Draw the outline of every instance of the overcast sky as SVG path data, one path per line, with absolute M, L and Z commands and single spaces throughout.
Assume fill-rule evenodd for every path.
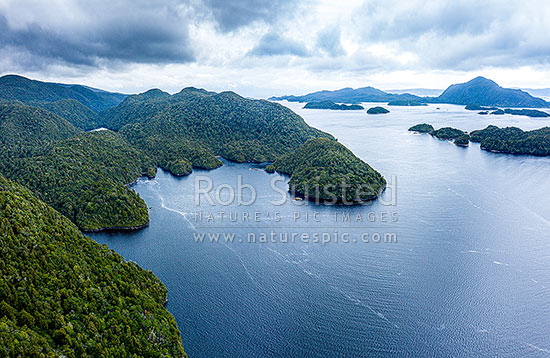
M 370 86 L 386 89 L 407 88 L 446 88 L 450 83 L 464 82 L 478 75 L 489 77 L 505 87 L 550 88 L 550 2 L 546 0 L 380 0 L 317 1 L 309 0 L 64 0 L 35 1 L 27 0 L 0 0 L 0 74 L 16 73 L 40 80 L 79 83 L 114 91 L 133 93 L 156 87 L 175 93 L 185 86 L 195 86 L 213 90 L 232 90 L 247 96 L 263 97 L 282 94 L 303 94 L 314 90 Z

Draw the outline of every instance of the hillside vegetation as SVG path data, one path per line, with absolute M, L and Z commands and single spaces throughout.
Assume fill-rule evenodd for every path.
M 2 171 L 4 175 L 24 185 L 38 194 L 40 198 L 70 219 L 83 230 L 118 229 L 145 227 L 149 221 L 146 204 L 135 192 L 124 185 L 134 181 L 143 174 L 154 176 L 155 168 L 148 156 L 127 144 L 120 135 L 109 131 L 99 131 L 90 133 L 85 133 L 35 149 L 31 155 L 21 158 L 11 158 L 5 160 Z
M 0 176 L 0 241 L 2 253 L 0 259 L 0 357 L 128 357 L 133 356 L 162 357 L 185 357 L 178 328 L 173 317 L 163 306 L 167 295 L 166 287 L 149 271 L 145 271 L 134 263 L 128 262 L 113 251 L 80 234 L 76 226 L 53 209 L 36 198 L 30 191 Z
M 113 129 L 120 129 L 120 133 L 131 143 L 151 155 L 158 165 L 176 174 L 186 174 L 173 169 L 173 167 L 187 169 L 186 162 L 195 167 L 210 169 L 218 167 L 221 163 L 215 156 L 219 155 L 236 162 L 260 162 L 271 161 L 305 143 L 309 138 L 324 137 L 333 138 L 328 134 L 308 126 L 303 119 L 286 107 L 264 100 L 248 100 L 232 92 L 216 93 L 194 88 L 187 88 L 176 94 L 171 96 L 159 91 L 129 97 L 119 106 L 111 111 L 105 119 L 106 126 Z
M 81 132 L 64 119 L 52 113 L 40 108 L 28 106 L 16 101 L 8 101 L 0 103 L 0 156 L 5 157 L 9 155 L 18 156 L 25 155 L 29 151 L 51 142 L 68 138 Z
M 0 78 L 0 98 L 10 100 L 17 100 L 30 105 L 38 105 L 49 102 L 54 102 L 65 99 L 73 99 L 88 107 L 95 112 L 99 112 L 108 108 L 119 104 L 127 95 L 99 90 L 79 85 L 72 85 L 44 82 L 33 80 L 17 75 L 5 75 Z
M 355 156 L 351 151 L 341 144 L 328 138 L 309 139 L 304 145 L 276 160 L 268 170 L 273 170 L 290 175 L 289 187 L 290 191 L 313 200 L 340 202 L 360 202 L 375 199 L 385 187 L 386 181 L 380 174 L 360 159 Z
M 65 119 L 77 128 L 85 131 L 95 129 L 101 126 L 100 118 L 98 114 L 78 101 L 73 99 L 64 99 L 58 101 L 38 104 L 38 106 L 47 110 Z

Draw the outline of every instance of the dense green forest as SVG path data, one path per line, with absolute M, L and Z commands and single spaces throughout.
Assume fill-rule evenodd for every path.
M 130 146 L 119 134 L 105 130 L 95 132 L 85 133 L 35 149 L 32 155 L 21 158 L 8 158 L 3 162 L 2 171 L 4 175 L 19 182 L 37 193 L 40 198 L 69 218 L 83 230 L 98 230 L 104 228 L 120 229 L 142 227 L 148 224 L 148 212 L 145 203 L 135 192 L 124 185 L 132 182 L 142 175 L 155 176 L 155 167 L 151 159 L 142 152 Z
M 29 151 L 53 141 L 65 139 L 73 136 L 81 132 L 64 119 L 48 111 L 36 107 L 28 106 L 16 101 L 0 102 L 0 156 L 4 157 L 9 156 L 21 156 L 26 155 Z
M 187 88 L 174 95 L 166 95 L 159 91 L 152 96 L 130 96 L 106 118 L 105 126 L 115 129 L 120 128 L 120 133 L 131 143 L 150 154 L 159 166 L 171 170 L 170 164 L 190 162 L 192 166 L 209 169 L 218 167 L 222 163 L 214 156 L 218 155 L 237 162 L 260 162 L 271 161 L 305 143 L 309 138 L 322 137 L 333 138 L 328 134 L 308 126 L 302 118 L 284 106 L 263 100 L 248 100 L 232 92 L 216 93 L 194 88 Z M 186 165 L 174 165 L 176 167 L 185 169 Z
M 326 138 L 309 139 L 304 145 L 276 160 L 267 170 L 271 171 L 275 170 L 282 173 L 290 175 L 289 187 L 291 192 L 301 195 L 313 200 L 360 202 L 376 198 L 385 187 L 386 181 L 380 174 L 356 156 L 348 149 L 336 141 Z
M 422 133 L 429 133 L 433 131 L 434 131 L 434 127 L 432 125 L 425 123 L 421 123 L 423 124 L 418 124 L 413 126 L 408 129 L 408 131 L 412 131 Z
M 458 137 L 454 140 L 454 144 L 458 146 L 466 147 L 469 145 L 470 139 L 469 135 L 467 134 L 465 134 Z
M 185 357 L 178 328 L 173 317 L 163 306 L 167 296 L 166 287 L 149 271 L 145 271 L 134 263 L 128 262 L 104 245 L 100 245 L 80 233 L 76 226 L 53 209 L 35 197 L 30 191 L 0 176 L 0 240 L 2 253 L 0 260 L 0 357 L 131 357 L 135 356 L 162 357 Z
M 17 181 L 32 190 L 46 202 L 68 217 L 83 230 L 98 230 L 104 228 L 116 228 L 120 229 L 142 227 L 148 224 L 148 214 L 146 205 L 140 197 L 125 185 L 134 181 L 143 174 L 150 176 L 155 176 L 154 162 L 143 152 L 130 146 L 120 135 L 109 131 L 83 133 L 59 116 L 40 108 L 25 105 L 14 101 L 0 103 L 0 173 L 9 178 Z
M 0 98 L 10 100 L 17 100 L 30 105 L 39 105 L 45 103 L 54 102 L 65 99 L 73 99 L 78 101 L 85 106 L 98 113 L 103 110 L 119 104 L 127 95 L 117 93 L 113 93 L 84 86 L 44 82 L 33 80 L 17 75 L 5 75 L 0 78 Z
M 492 125 L 482 130 L 473 131 L 471 134 L 471 142 L 479 142 L 482 149 L 494 152 L 517 154 L 524 154 L 540 156 L 546 156 L 550 155 L 550 127 L 544 127 L 536 130 L 528 131 L 524 131 L 515 127 L 500 128 Z
M 36 105 L 60 116 L 65 119 L 78 129 L 85 130 L 92 130 L 101 127 L 100 123 L 100 118 L 98 114 L 78 101 L 73 99 L 64 99 L 58 101 L 38 104 Z

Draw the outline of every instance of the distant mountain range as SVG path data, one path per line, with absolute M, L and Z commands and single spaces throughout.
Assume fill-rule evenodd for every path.
M 128 96 L 124 94 L 109 92 L 81 85 L 73 85 L 44 82 L 33 80 L 17 75 L 5 75 L 0 78 L 0 98 L 8 100 L 17 100 L 26 104 L 37 106 L 47 103 L 70 99 L 76 100 L 96 113 L 119 104 Z
M 397 89 L 385 90 L 385 92 L 395 94 L 407 94 L 405 93 L 412 94 L 418 96 L 427 96 L 436 97 L 440 95 L 444 90 L 442 89 L 437 89 L 417 88 L 413 88 L 409 89 Z
M 488 106 L 532 108 L 550 107 L 550 103 L 540 98 L 534 97 L 530 94 L 524 91 L 516 89 L 503 88 L 493 81 L 482 77 L 477 77 L 465 83 L 451 85 L 440 95 L 436 97 L 423 97 L 407 93 L 391 93 L 382 91 L 372 87 L 365 87 L 356 89 L 346 88 L 334 91 L 320 91 L 300 96 L 289 96 L 271 97 L 270 100 L 287 100 L 293 102 L 307 102 L 329 100 L 339 103 L 380 102 L 389 102 L 399 100 L 413 101 L 427 103 L 443 103 L 464 105 L 473 104 Z
M 324 90 L 300 96 L 289 95 L 291 96 L 272 97 L 268 99 L 273 100 L 287 100 L 293 102 L 318 102 L 328 100 L 338 103 L 381 102 L 387 102 L 395 100 L 419 100 L 421 97 L 406 93 L 407 94 L 396 94 L 388 93 L 370 86 L 356 89 L 348 88 L 344 88 L 339 90 L 331 91 Z

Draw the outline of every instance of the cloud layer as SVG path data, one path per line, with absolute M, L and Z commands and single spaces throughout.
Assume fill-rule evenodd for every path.
M 390 81 L 387 88 L 401 85 L 427 86 L 415 80 L 422 73 L 438 74 L 442 78 L 496 73 L 509 74 L 508 78 L 520 78 L 518 70 L 539 80 L 531 86 L 536 87 L 543 81 L 549 81 L 550 57 L 550 9 L 545 0 L 526 0 L 519 2 L 504 0 L 407 1 L 393 0 L 350 0 L 344 3 L 327 0 L 234 0 L 166 0 L 160 1 L 132 0 L 70 0 L 34 1 L 0 0 L 0 65 L 4 72 L 24 73 L 40 78 L 97 78 L 112 75 L 112 80 L 104 83 L 122 90 L 145 86 L 171 86 L 170 78 L 186 78 L 186 83 L 221 88 L 251 89 L 254 80 L 246 77 L 263 78 L 266 85 L 288 88 L 317 88 L 331 84 L 326 78 L 351 86 L 358 77 L 363 85 L 374 84 L 382 77 Z M 157 79 L 160 83 L 128 81 L 137 73 L 144 78 Z

